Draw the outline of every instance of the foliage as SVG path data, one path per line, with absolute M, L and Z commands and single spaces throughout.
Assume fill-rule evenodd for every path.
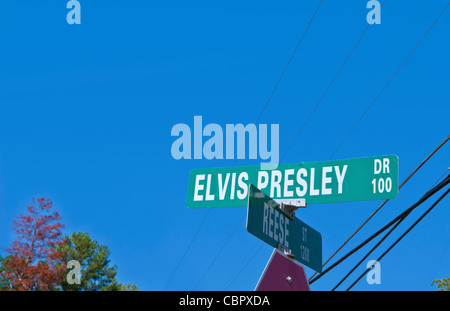
M 124 284 L 120 284 L 120 289 L 118 290 L 123 291 L 138 291 L 138 287 L 136 285 L 132 284 L 129 282 L 128 282 Z
M 450 277 L 443 279 L 438 279 L 433 281 L 431 285 L 435 285 L 436 284 L 438 290 L 441 291 L 450 291 Z
M 24 290 L 28 291 L 41 290 L 53 290 L 58 289 L 61 277 L 65 272 L 64 268 L 58 265 L 64 255 L 55 249 L 63 244 L 62 233 L 61 231 L 64 225 L 60 223 L 61 218 L 57 211 L 52 211 L 52 201 L 44 198 L 32 199 L 32 204 L 27 207 L 27 213 L 19 215 L 13 224 L 13 229 L 16 233 L 17 237 L 11 244 L 10 248 L 7 249 L 9 256 L 3 260 L 0 275 L 4 289 L 13 290 Z
M 65 228 L 57 211 L 52 210 L 53 205 L 51 200 L 43 198 L 32 199 L 32 204 L 27 207 L 27 213 L 19 215 L 13 223 L 13 229 L 17 235 L 7 250 L 8 255 L 4 258 L 0 256 L 0 290 L 47 291 L 51 290 L 118 291 L 135 291 L 139 289 L 131 283 L 121 284 L 116 280 L 117 266 L 110 266 L 110 250 L 91 238 L 88 233 L 75 233 L 63 237 L 61 229 Z M 81 284 L 68 284 L 67 279 L 69 271 L 66 263 L 72 260 L 77 260 L 80 264 Z
M 66 255 L 63 261 L 65 266 L 70 260 L 77 260 L 80 264 L 81 284 L 69 284 L 65 278 L 62 283 L 63 290 L 88 291 L 108 291 L 131 290 L 137 290 L 137 287 L 128 283 L 123 285 L 115 279 L 117 272 L 117 265 L 110 266 L 110 252 L 107 246 L 102 245 L 90 237 L 88 233 L 77 232 L 79 233 L 74 233 L 70 236 L 65 236 L 65 243 L 58 249 Z
M 4 278 L 2 273 L 6 270 L 5 269 L 3 265 L 3 262 L 8 259 L 6 258 L 2 258 L 4 257 L 0 256 L 0 291 L 5 291 L 9 289 L 9 285 L 8 281 Z

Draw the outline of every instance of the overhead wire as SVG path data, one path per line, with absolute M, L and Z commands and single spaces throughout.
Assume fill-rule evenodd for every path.
M 328 85 L 324 92 L 321 96 L 310 114 L 305 121 L 286 151 L 280 161 L 281 162 L 283 161 L 286 155 L 299 136 L 321 102 L 337 78 L 360 42 L 366 33 L 369 27 L 369 24 L 364 30 L 348 54 L 331 81 Z M 286 70 L 294 55 L 297 48 L 296 48 L 280 78 L 274 89 L 269 97 L 269 98 L 259 116 L 258 121 L 260 120 L 261 116 L 266 109 L 267 105 L 271 98 Z M 320 6 L 322 1 L 321 1 L 318 6 L 313 16 L 314 17 L 317 11 Z M 380 5 L 383 6 L 386 0 Z M 312 19 L 308 25 L 308 28 L 311 23 Z M 302 41 L 304 34 L 301 39 Z
M 381 244 L 395 229 L 399 225 L 410 215 L 410 212 L 407 212 L 402 218 L 397 221 L 397 222 L 385 236 L 368 252 L 366 254 L 346 275 L 332 290 L 333 291 L 335 290 L 355 271 L 358 266 L 362 264 L 373 251 L 381 245 Z M 436 186 L 436 185 L 443 176 L 441 176 L 433 185 L 430 190 Z
M 263 246 L 263 244 L 260 244 L 260 245 L 256 251 L 253 254 L 246 262 L 242 267 L 239 272 L 235 275 L 231 281 L 227 286 L 225 289 L 226 291 L 230 287 L 242 272 L 245 271 L 245 270 L 250 263 L 256 256 L 262 248 Z
M 354 45 L 334 76 L 330 82 L 314 107 L 295 136 L 293 140 L 288 147 L 280 161 L 281 163 L 285 157 L 295 143 L 298 138 L 315 112 L 329 90 L 334 83 L 344 67 L 356 48 L 359 44 L 369 28 L 370 25 L 368 24 Z M 384 0 L 381 5 L 381 8 L 385 4 L 386 0 Z
M 335 286 L 331 291 L 335 291 L 350 275 L 354 272 L 359 265 L 363 263 L 372 252 L 382 244 L 382 243 L 406 218 L 410 213 L 407 213 L 399 219 L 395 224 L 370 251 L 350 270 Z
M 318 4 L 303 33 L 294 50 L 288 61 L 281 74 L 278 80 L 268 98 L 259 115 L 257 119 L 256 124 L 258 124 L 269 103 L 271 100 L 283 77 L 286 71 L 298 49 L 304 38 L 314 19 L 323 1 L 324 0 L 320 0 Z
M 234 228 L 232 232 L 228 237 L 224 244 L 222 245 L 220 249 L 207 268 L 198 281 L 194 288 L 195 291 L 204 278 L 208 273 L 211 268 L 214 264 L 231 239 L 231 238 L 237 230 L 241 223 L 241 221 L 239 221 Z
M 405 45 L 404 40 L 410 36 L 413 31 L 415 26 L 422 20 L 432 6 L 433 0 L 429 1 L 427 6 L 422 9 L 419 16 L 415 21 L 411 23 L 408 32 L 404 35 L 402 40 L 398 40 L 397 44 L 395 49 L 390 51 L 389 54 L 392 56 L 390 57 L 391 63 L 394 58 L 394 55 L 397 55 L 401 47 Z M 356 110 L 361 104 L 362 100 L 355 100 L 357 101 L 351 110 L 347 109 L 346 108 L 345 119 L 341 120 L 340 126 L 335 128 L 335 134 L 343 132 L 344 126 L 350 122 L 350 118 Z M 367 83 L 366 82 L 367 86 L 364 92 L 362 98 L 368 97 L 369 90 L 372 90 L 374 83 L 382 76 L 382 72 L 386 71 L 387 64 L 383 64 L 383 66 L 379 66 L 377 74 L 372 74 L 372 81 Z M 317 154 L 322 156 L 331 143 L 324 143 L 322 150 Z M 330 141 L 336 141 L 332 136 Z
M 164 290 L 166 290 L 178 270 L 186 255 L 190 249 L 199 232 L 206 220 L 210 211 L 210 209 L 208 209 L 203 218 L 196 231 L 187 247 L 184 252 L 181 258 L 178 262 L 174 270 L 166 284 L 164 288 Z
M 345 141 L 354 130 L 376 101 L 384 90 L 389 84 L 397 74 L 406 62 L 431 30 L 443 14 L 447 9 L 449 7 L 450 3 L 448 3 L 443 10 L 428 29 L 405 59 L 397 69 L 388 81 L 377 95 L 363 114 L 360 118 L 352 128 L 346 135 L 339 145 L 332 154 L 330 160 L 342 146 Z M 385 200 L 369 217 L 344 243 L 324 264 L 324 265 L 354 236 L 379 210 L 390 200 Z M 404 182 L 399 188 L 400 189 L 412 176 L 420 167 L 420 165 Z M 444 141 L 438 148 L 447 142 L 450 137 L 450 134 Z M 317 274 L 315 273 L 310 279 L 310 280 Z
M 260 119 L 277 88 L 285 72 L 297 50 L 300 44 L 303 39 L 305 34 L 308 29 L 322 2 L 321 0 L 318 6 L 311 19 L 308 25 L 292 55 L 284 69 L 272 92 L 262 110 L 258 118 L 257 123 Z M 391 78 L 366 111 L 360 119 L 352 129 L 347 135 L 332 155 L 333 156 L 336 152 L 342 145 L 345 141 L 349 135 L 355 128 L 365 115 L 381 93 L 395 76 L 420 43 L 431 29 L 443 13 L 443 11 L 441 14 L 422 38 Z M 367 30 L 367 27 L 360 37 L 348 56 L 327 88 L 316 106 L 313 111 L 314 112 L 316 107 L 320 103 L 330 87 L 334 82 L 345 64 Z M 170 279 L 166 286 L 169 284 L 175 273 L 195 239 L 197 234 L 204 222 L 202 221 L 194 236 L 185 252 L 182 257 Z M 299 135 L 302 130 L 304 126 L 302 128 L 296 136 L 294 140 L 295 141 Z M 218 256 L 217 255 L 208 269 L 212 266 Z M 231 237 L 230 236 L 224 245 L 226 245 Z M 209 213 L 205 215 L 204 221 L 206 219 Z M 388 201 L 386 201 L 381 205 L 383 205 Z M 289 151 L 291 146 L 289 146 L 288 151 Z M 286 152 L 283 158 L 288 153 Z M 370 219 L 373 215 L 368 218 Z M 307 121 L 310 119 L 308 117 Z M 448 7 L 448 5 L 444 10 Z M 411 177 L 410 175 L 408 179 Z M 223 246 L 221 251 L 223 250 Z M 382 206 L 378 207 L 381 208 Z
M 287 70 L 290 64 L 298 50 L 304 38 L 320 8 L 322 4 L 323 0 L 320 0 L 304 31 L 297 44 L 287 63 L 282 72 L 263 107 L 255 123 L 258 124 L 262 116 L 270 102 Z M 195 287 L 196 288 L 207 273 L 216 260 L 218 256 L 216 256 L 208 267 L 207 271 L 202 276 L 200 280 Z M 222 247 L 219 252 L 220 253 L 226 245 L 235 231 L 234 229 L 233 231 L 224 243 Z M 237 224 L 235 228 L 236 228 L 242 223 L 242 219 L 240 219 Z M 237 159 L 234 161 L 234 165 L 236 165 Z
M 414 47 L 393 74 L 390 78 L 378 93 L 364 112 L 358 120 L 346 135 L 332 154 L 330 160 L 342 146 L 361 121 L 369 111 L 387 87 L 406 63 L 417 48 L 425 38 L 450 5 L 450 3 L 448 3 L 443 10 L 439 15 Z
M 334 253 L 322 264 L 323 268 L 343 247 L 363 228 L 367 224 L 369 220 L 377 214 L 380 210 L 390 199 L 386 199 L 373 213 L 354 231 L 350 237 L 346 239 Z M 398 189 L 399 190 L 413 177 L 430 158 L 447 143 L 450 139 L 450 135 L 449 135 L 420 163 L 408 176 L 406 177 L 400 185 Z M 310 282 L 317 273 L 314 273 L 309 279 Z
M 404 217 L 410 213 L 417 207 L 423 203 L 440 190 L 450 183 L 450 176 L 449 176 L 436 186 L 423 195 L 418 201 L 406 210 L 400 214 L 372 235 L 343 256 L 320 274 L 309 282 L 309 284 L 313 284 L 315 282 L 344 261 L 379 235 L 395 224 Z
M 324 0 L 320 0 L 311 18 L 308 23 L 306 28 L 303 33 L 288 61 L 283 70 L 279 78 L 271 92 L 264 106 L 257 119 L 256 124 L 258 124 L 260 119 L 272 98 L 290 64 L 293 58 L 301 44 L 319 9 L 323 1 Z M 197 230 L 190 242 L 187 248 L 183 254 L 175 269 L 166 285 L 164 289 L 166 289 L 169 284 L 173 278 L 178 269 L 180 265 L 190 248 L 197 235 L 204 223 L 209 214 L 210 208 L 204 217 Z M 234 164 L 236 164 L 236 160 Z
M 405 59 L 397 69 L 372 102 L 358 121 L 344 138 L 340 145 L 338 147 L 332 154 L 330 160 L 335 154 L 342 146 L 345 141 L 348 137 L 351 134 L 362 119 L 367 113 L 384 90 L 389 84 L 397 74 L 412 54 L 417 48 L 439 19 L 443 14 L 450 4 L 449 3 L 440 14 L 428 29 Z M 354 236 L 382 207 L 390 200 L 387 199 L 375 210 L 357 230 L 353 233 L 323 265 L 324 267 L 330 259 L 334 257 L 337 252 L 354 237 Z M 450 134 L 424 161 L 409 175 L 399 187 L 399 190 L 417 171 L 441 146 L 447 142 L 450 137 Z M 302 127 L 285 153 L 280 162 L 281 162 L 303 129 L 312 114 L 311 113 Z M 349 55 L 351 54 L 367 30 L 367 27 L 360 37 Z M 309 281 L 312 281 L 316 273 L 315 273 L 310 277 Z M 338 75 L 341 70 L 343 66 L 338 70 Z M 316 106 L 321 102 L 323 95 Z M 344 66 L 347 61 L 348 56 L 344 62 Z M 325 90 L 325 95 L 329 88 L 329 87 Z M 329 86 L 333 83 L 335 79 L 334 78 Z
M 375 261 L 380 262 L 382 258 L 394 248 L 411 230 L 430 213 L 432 209 L 433 209 L 438 205 L 440 201 L 446 197 L 450 191 L 450 187 L 438 200 L 419 217 L 402 235 Z M 357 284 L 357 282 L 371 269 L 369 268 L 361 274 L 347 289 L 347 291 L 348 291 Z

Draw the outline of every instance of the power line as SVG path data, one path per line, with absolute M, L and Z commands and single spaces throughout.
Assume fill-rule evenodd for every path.
M 296 135 L 294 139 L 288 147 L 287 151 L 284 154 L 280 161 L 281 163 L 284 158 L 289 151 L 292 146 L 295 142 L 302 131 L 323 99 L 339 75 L 343 68 L 358 45 L 369 28 L 369 24 L 360 36 L 340 67 L 328 86 L 327 87 L 317 103 L 313 110 L 308 117 L 299 131 Z M 292 58 L 295 53 L 295 51 L 288 63 L 279 80 L 271 94 L 268 101 L 264 107 L 258 118 L 258 122 L 260 118 L 272 96 L 289 64 Z M 318 6 L 313 16 L 314 17 L 322 1 L 321 1 Z M 385 3 L 386 0 L 384 0 L 381 6 Z M 303 35 L 301 39 L 302 40 L 304 35 Z M 301 40 L 297 46 L 300 44 Z M 311 24 L 312 18 L 310 22 Z
M 258 124 L 261 118 L 273 96 L 279 85 L 293 58 L 301 44 L 315 17 L 323 1 L 324 0 L 320 0 L 300 39 L 297 44 L 294 50 L 282 72 L 269 97 L 266 102 L 255 123 Z M 195 288 L 198 286 L 218 257 L 234 233 L 236 229 L 235 229 L 228 238 L 222 246 L 219 252 L 216 256 L 213 261 L 202 276 L 200 280 L 197 284 Z M 237 162 L 236 158 L 233 165 L 235 166 Z M 240 224 L 242 220 L 237 223 Z M 232 283 L 235 280 L 233 279 Z
M 448 167 L 446 171 L 442 174 L 443 175 L 439 177 L 433 186 L 434 187 L 447 173 L 450 169 L 450 167 Z
M 240 270 L 234 277 L 232 280 L 225 289 L 225 290 L 229 290 L 228 289 L 234 282 L 245 269 L 248 265 L 256 256 L 262 248 L 264 244 L 261 244 L 258 248 L 253 254 L 247 261 L 243 267 Z
M 415 226 L 426 217 L 437 204 L 450 192 L 450 187 L 439 199 L 416 220 L 399 238 L 377 259 L 377 262 L 380 262 L 382 258 L 398 244 Z M 367 273 L 370 269 L 370 268 L 363 272 L 363 274 L 362 273 L 358 279 L 346 290 L 348 291 Z
M 369 28 L 370 25 L 367 25 L 366 27 L 347 56 L 335 75 L 321 96 L 313 109 L 307 118 L 289 146 L 280 161 L 281 162 L 294 144 L 305 127 L 318 107 L 329 90 L 333 84 L 336 80 L 343 68 L 351 56 L 362 39 Z M 383 6 L 386 0 L 384 0 L 381 6 Z
M 330 160 L 341 147 L 345 142 L 350 135 L 358 125 L 374 104 L 383 92 L 398 73 L 410 57 L 434 26 L 446 10 L 450 4 L 449 2 L 447 5 L 440 14 L 435 20 L 422 37 L 419 41 L 400 65 L 394 73 L 383 87 L 376 96 L 366 110 L 362 115 L 360 118 L 350 130 L 335 150 L 332 154 L 330 158 Z
M 279 78 L 269 97 L 264 106 L 257 119 L 256 124 L 258 124 L 260 119 L 265 111 L 274 94 L 280 83 L 286 71 L 298 49 L 315 17 L 323 1 L 324 0 L 320 0 L 317 7 L 301 37 L 296 46 L 293 52 Z
M 196 231 L 189 244 L 181 258 L 178 263 L 171 276 L 167 282 L 164 288 L 165 291 L 172 280 L 177 271 L 185 257 L 191 247 L 199 232 L 206 220 L 211 209 L 208 209 L 208 210 L 202 220 Z
M 442 15 L 445 10 L 447 9 L 448 5 L 444 10 L 438 17 L 407 57 L 400 66 L 394 74 L 375 98 L 369 107 L 357 123 L 352 129 L 346 136 L 343 141 L 333 153 L 330 159 L 332 158 L 337 151 L 343 144 L 343 143 L 361 120 L 373 104 L 396 75 L 409 58 L 431 29 L 437 21 Z M 351 235 L 331 257 L 326 261 L 324 265 L 332 258 L 333 258 L 338 251 L 369 221 L 389 200 L 385 200 L 377 209 L 376 211 L 372 213 L 366 221 Z M 412 177 L 431 156 L 450 138 L 450 136 L 445 139 L 443 143 L 439 146 L 417 167 L 404 181 L 400 186 L 399 189 Z M 297 134 L 293 142 L 288 148 L 281 160 L 284 158 L 310 118 L 312 114 L 320 103 L 324 96 L 323 94 L 318 103 L 300 130 Z M 362 37 L 367 30 L 367 26 L 363 33 L 360 37 L 352 50 L 349 55 L 345 60 L 343 65 L 345 65 L 349 57 L 353 52 L 354 49 L 358 44 Z M 342 69 L 343 66 L 341 66 L 334 78 L 325 92 L 326 93 L 333 82 Z M 309 279 L 311 281 L 315 274 Z M 312 280 L 315 281 L 316 279 Z
M 354 272 L 359 265 L 363 263 L 372 252 L 381 245 L 381 244 L 406 218 L 409 214 L 410 213 L 407 213 L 396 222 L 395 224 L 375 246 L 357 263 L 347 274 L 332 290 L 333 291 L 334 291 Z
M 238 228 L 242 223 L 242 218 L 236 225 L 232 232 L 229 236 L 216 255 L 213 260 L 203 274 L 197 283 L 194 288 L 194 290 L 196 289 L 207 274 L 218 258 L 234 234 Z
M 310 285 L 322 277 L 353 254 L 375 238 L 396 223 L 401 219 L 406 216 L 413 211 L 413 210 L 424 202 L 437 192 L 443 188 L 450 183 L 450 176 L 447 178 L 438 185 L 424 195 L 414 204 L 395 218 L 368 238 L 353 249 L 325 270 L 319 275 L 309 282 Z
M 257 122 L 259 122 L 259 120 L 271 99 L 271 98 L 275 91 L 288 66 L 292 59 L 292 58 L 301 42 L 303 39 L 304 35 L 309 27 L 322 1 L 321 0 L 307 28 L 295 50 L 278 81 L 268 100 L 263 108 L 263 109 L 258 118 Z M 346 62 L 356 46 L 359 42 L 366 31 L 367 27 L 363 34 L 358 41 L 345 61 L 343 65 L 345 65 Z M 182 258 L 182 260 L 192 244 L 193 240 L 195 240 L 195 238 L 197 234 L 195 234 L 195 235 L 185 252 L 185 253 Z M 335 152 L 337 151 L 349 135 L 351 132 L 344 138 L 344 140 Z M 222 251 L 224 247 L 228 242 L 231 237 L 231 235 L 225 243 L 220 252 Z M 404 62 L 405 63 L 406 61 L 415 49 L 420 42 L 419 42 Z M 333 79 L 332 82 L 326 90 L 323 96 L 324 96 L 335 79 Z M 358 122 L 351 131 L 352 131 L 364 116 L 366 114 L 364 114 Z M 211 266 L 214 262 L 215 260 L 218 256 L 217 255 L 213 262 L 210 266 L 207 271 L 208 271 Z M 339 69 L 338 74 L 334 77 L 336 78 L 343 66 Z M 170 281 L 175 273 L 174 272 L 168 283 L 170 283 Z M 180 260 L 180 262 L 177 266 L 176 270 L 177 270 L 181 262 Z M 397 71 L 391 79 L 396 75 L 399 69 Z M 297 139 L 297 138 L 300 133 L 298 133 L 295 139 Z M 381 93 L 381 91 L 378 96 L 377 96 L 375 100 L 376 100 Z M 197 231 L 198 232 L 203 223 L 200 226 Z M 208 218 L 206 214 L 205 219 Z M 403 65 L 403 63 L 400 67 L 400 69 Z M 319 102 L 321 101 L 323 97 L 322 97 Z M 431 26 L 430 28 L 427 32 L 431 29 Z M 333 153 L 332 157 L 335 154 Z M 235 232 L 233 231 L 232 235 Z M 434 24 L 435 23 L 433 23 L 432 28 Z M 389 81 L 387 84 L 391 82 Z M 426 33 L 424 36 L 425 37 Z M 369 108 L 370 110 L 370 105 Z M 285 154 L 286 155 L 287 151 Z
M 404 45 L 404 40 L 409 37 L 413 30 L 415 25 L 419 24 L 419 21 L 422 20 L 425 15 L 432 5 L 432 1 L 429 1 L 428 5 L 422 10 L 420 15 L 414 22 L 410 24 L 411 26 L 408 32 L 404 35 L 402 40 L 398 40 L 398 44 L 395 49 L 395 50 L 390 52 L 391 58 L 391 62 L 394 58 L 394 55 L 398 54 L 401 46 Z M 376 80 L 381 77 L 381 72 L 386 70 L 386 64 L 383 65 L 384 69 L 380 67 L 376 76 L 374 73 L 372 81 L 373 82 L 367 83 L 367 87 L 364 93 L 365 95 L 361 98 L 367 97 L 369 90 L 373 89 L 373 85 Z M 361 104 L 356 103 L 350 113 L 348 109 L 346 112 L 346 120 L 342 119 L 339 129 L 343 129 L 345 124 L 349 123 L 350 116 L 356 111 L 356 108 Z M 322 151 L 317 154 L 323 154 L 329 144 L 325 143 L 323 145 Z M 336 126 L 335 134 L 341 132 Z M 336 139 L 331 138 L 331 141 L 334 141 Z M 359 99 L 358 102 L 362 102 Z
M 448 7 L 450 4 L 450 2 L 444 9 L 424 35 L 416 45 L 391 78 L 385 85 L 375 98 L 374 100 L 355 125 L 345 137 L 341 143 L 338 147 L 332 154 L 329 159 L 333 158 L 334 154 L 338 151 L 352 131 L 353 131 L 371 107 L 375 102 L 382 92 L 390 82 L 395 76 L 417 47 L 422 41 L 431 29 L 439 19 Z M 345 246 L 362 227 L 381 209 L 390 199 L 387 199 L 373 212 L 355 232 L 334 252 L 323 265 L 324 266 Z M 450 139 L 450 135 L 419 165 L 410 175 L 409 175 L 399 187 L 399 191 L 405 183 L 412 177 L 431 156 L 438 150 Z M 315 273 L 310 277 L 309 281 L 313 280 L 311 279 L 318 273 Z
M 418 166 L 417 166 L 399 186 L 399 190 L 404 186 L 429 159 L 440 149 L 450 140 L 450 134 L 422 161 Z M 390 200 L 386 199 L 360 226 L 356 230 L 325 262 L 322 266 L 324 267 L 350 240 L 364 227 L 371 218 L 377 214 L 380 209 Z M 310 282 L 317 273 L 314 273 L 309 279 Z
M 393 227 L 376 245 L 358 262 L 347 274 L 332 290 L 333 291 L 337 289 L 356 269 L 359 265 L 361 265 L 374 250 L 379 247 L 384 240 L 394 231 L 397 226 L 401 224 L 406 217 L 410 215 L 410 212 L 408 212 L 400 219 L 398 221 Z M 434 188 L 439 181 L 443 176 L 442 176 L 433 184 L 432 188 Z
M 244 257 L 247 262 L 249 258 L 254 252 L 260 244 L 257 240 L 254 240 L 254 243 L 250 250 L 250 247 L 246 247 L 247 254 L 244 256 L 240 251 L 239 260 L 234 270 L 234 273 L 230 273 L 227 280 L 223 283 L 223 288 L 228 289 L 234 281 L 236 274 L 239 274 L 240 272 L 242 262 L 244 262 Z

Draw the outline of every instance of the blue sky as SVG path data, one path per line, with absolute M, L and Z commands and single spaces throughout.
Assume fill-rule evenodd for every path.
M 235 160 L 174 160 L 170 152 L 174 139 L 169 133 L 175 124 L 183 123 L 193 126 L 194 116 L 202 115 L 204 123 L 231 124 L 255 122 L 317 6 L 318 1 L 194 1 L 188 3 L 184 1 L 81 1 L 81 25 L 67 25 L 65 1 L 31 1 L 25 5 L 16 1 L 0 1 L 0 217 L 0 253 L 15 238 L 10 229 L 13 220 L 30 202 L 32 197 L 44 196 L 51 199 L 64 218 L 65 232 L 84 231 L 110 248 L 112 262 L 119 267 L 118 281 L 135 283 L 142 290 L 253 290 L 273 249 L 245 231 L 246 208 L 188 209 L 185 204 L 189 171 L 194 168 L 232 166 Z M 334 156 L 338 159 L 393 154 L 399 157 L 401 182 L 449 133 L 449 47 L 450 11 L 447 10 Z M 381 11 L 381 24 L 370 27 L 285 159 L 285 163 L 328 160 L 345 136 L 448 3 L 444 0 L 399 2 L 387 0 Z M 367 25 L 366 1 L 337 2 L 325 0 L 259 123 L 280 125 L 280 157 L 284 153 Z M 368 285 L 363 278 L 354 290 L 433 290 L 432 280 L 450 276 L 450 247 L 449 200 L 445 200 L 381 261 L 381 285 Z M 322 234 L 324 261 L 379 206 L 380 201 L 312 205 L 296 215 Z M 450 166 L 450 147 L 447 143 L 339 254 L 345 253 L 419 199 Z M 364 254 L 358 254 L 312 285 L 311 290 L 330 290 Z M 432 200 L 412 214 L 370 259 L 375 259 L 431 204 Z M 180 261 L 207 212 L 207 217 L 185 257 Z M 258 165 L 261 160 L 239 160 L 237 165 Z M 356 273 L 341 289 L 356 278 Z M 308 277 L 314 272 L 307 267 Z

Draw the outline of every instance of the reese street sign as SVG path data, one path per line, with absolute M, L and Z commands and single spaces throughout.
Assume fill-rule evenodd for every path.
M 320 233 L 297 218 L 291 219 L 283 213 L 277 203 L 251 184 L 249 187 L 249 191 L 247 217 L 247 231 L 273 247 L 277 249 L 280 245 L 284 248 L 290 250 L 295 257 L 295 259 L 318 272 L 322 272 L 322 238 Z
M 381 200 L 395 198 L 398 193 L 398 171 L 399 161 L 397 155 L 385 155 L 372 157 L 316 162 L 289 164 L 281 164 L 274 170 L 265 170 L 258 166 L 229 167 L 219 168 L 201 168 L 191 170 L 189 176 L 186 205 L 191 208 L 232 207 L 246 207 L 248 195 L 248 185 L 252 183 L 273 199 L 292 199 L 305 198 L 308 204 L 330 203 L 373 200 Z

